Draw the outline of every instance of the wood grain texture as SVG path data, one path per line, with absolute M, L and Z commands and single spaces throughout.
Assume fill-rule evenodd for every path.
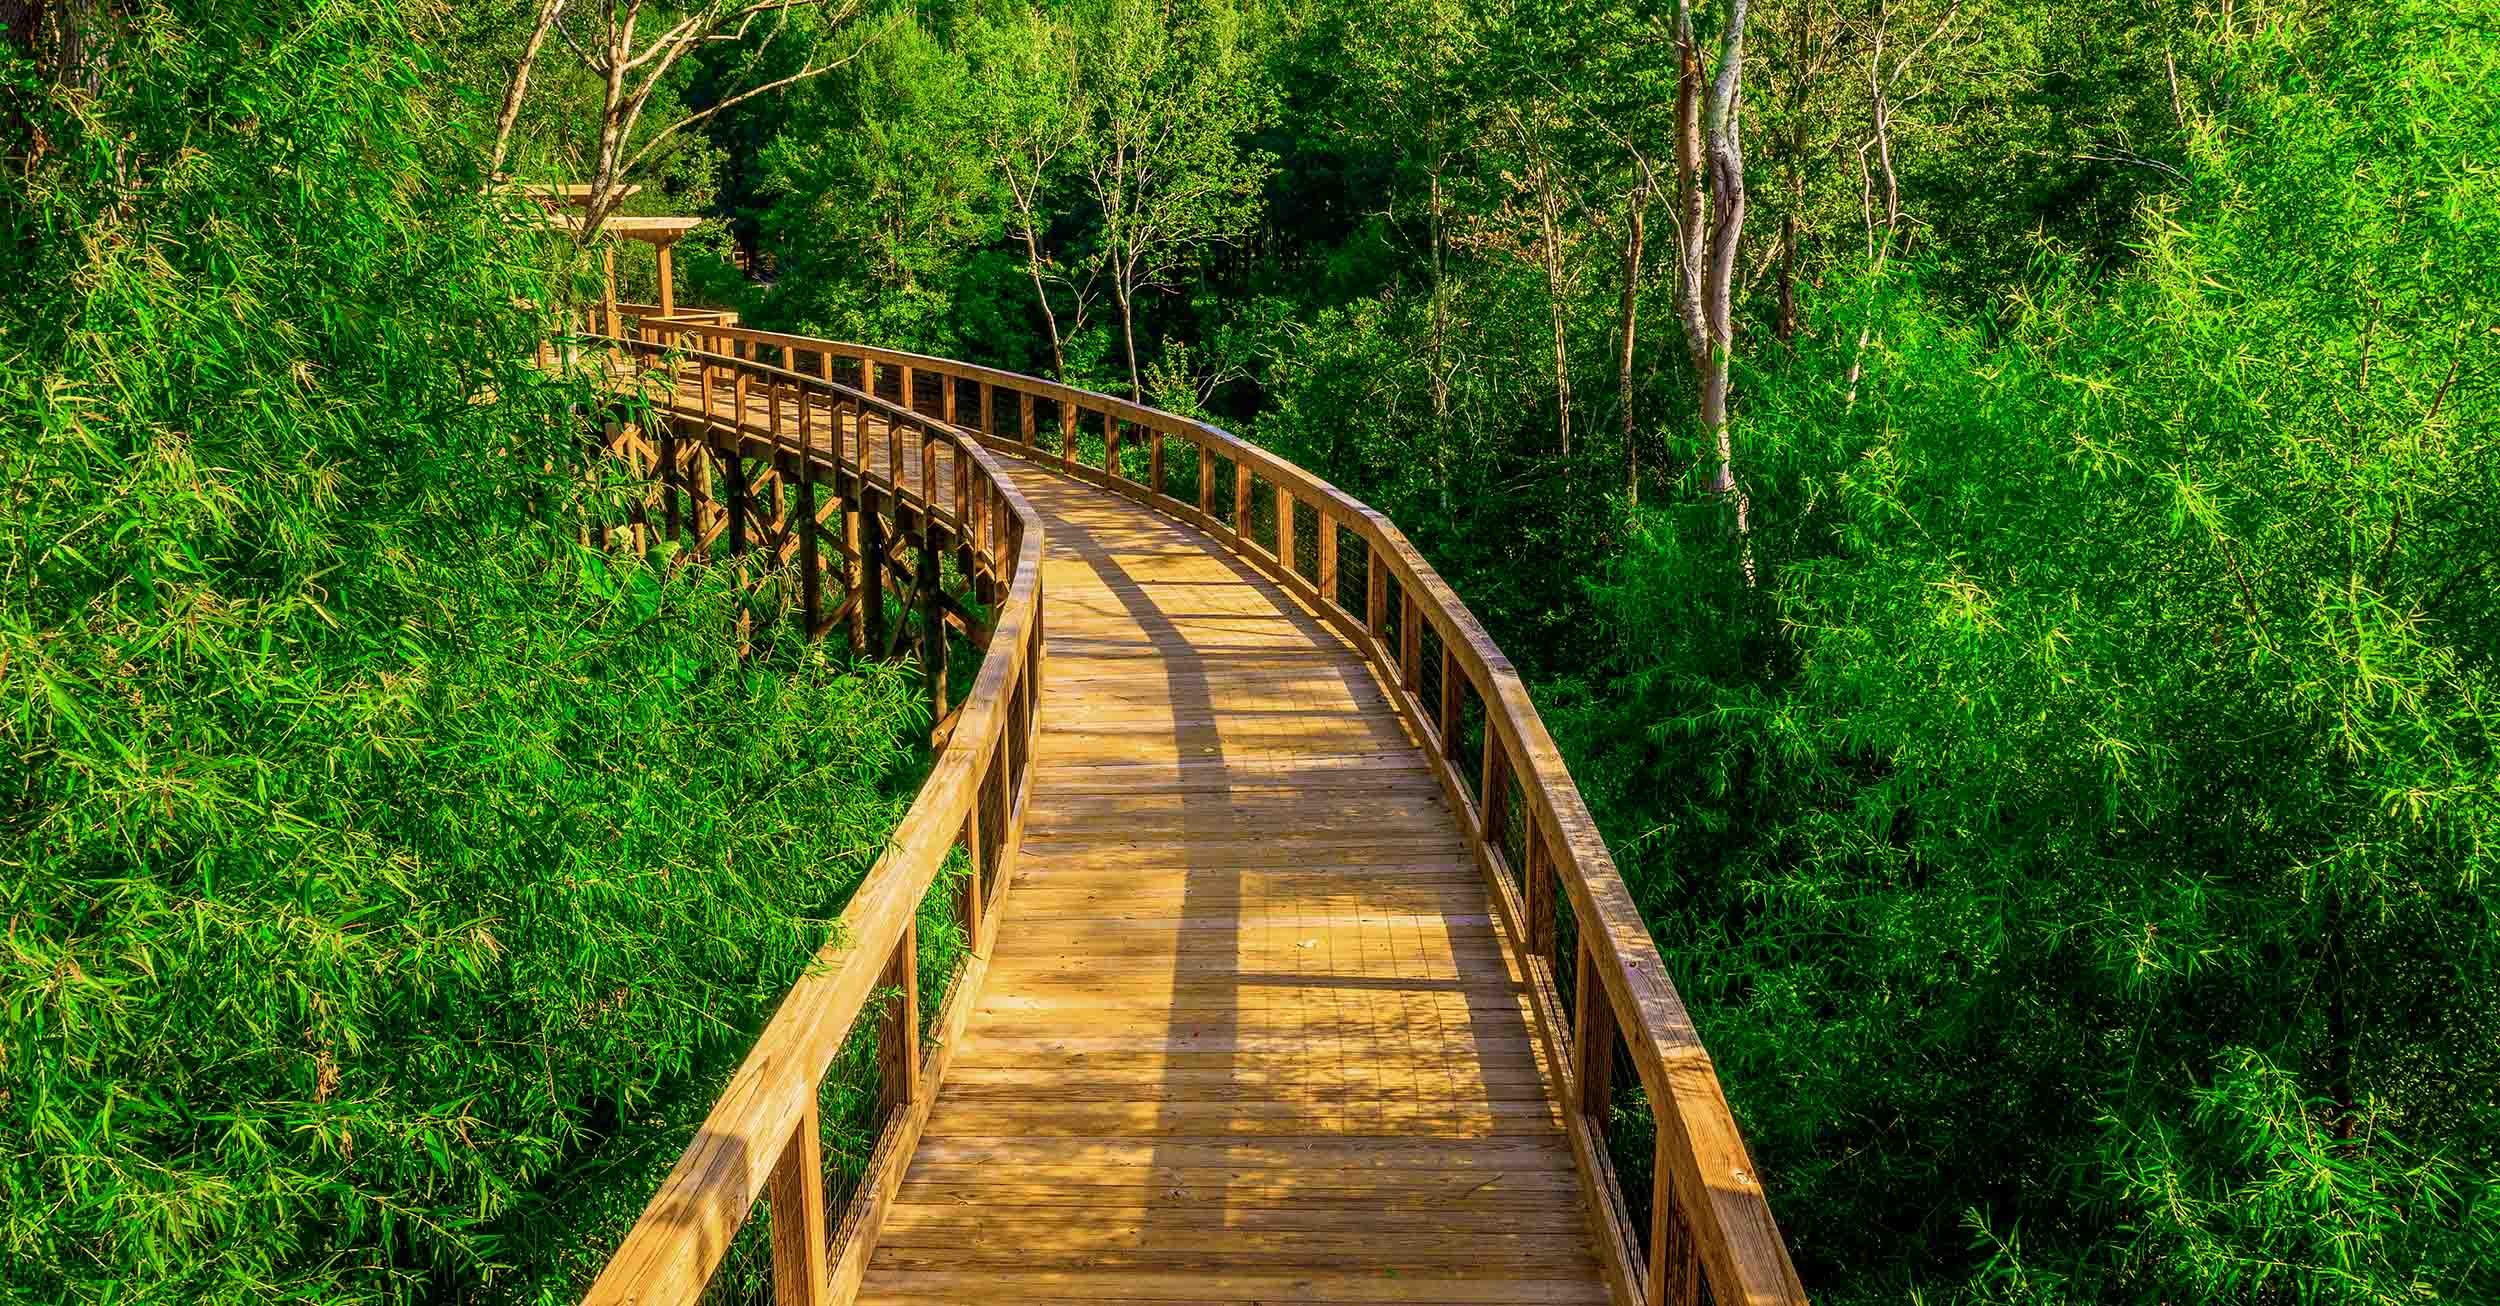
M 966 519 L 963 462 L 977 461 L 1002 499 L 1023 488 L 1050 534 L 1031 662 L 1041 710 L 1018 746 L 1031 761 L 1013 889 L 987 907 L 998 923 L 951 1083 L 927 1109 L 927 1135 L 889 1196 L 894 1240 L 879 1243 L 863 1287 L 868 1300 L 1660 1301 L 1699 1289 L 1721 1303 L 1800 1306 L 1806 1299 L 1705 1049 L 1524 685 L 1472 615 L 1391 522 L 1307 472 L 1209 425 L 1043 380 L 917 355 L 682 319 L 660 324 L 714 357 L 779 361 L 756 415 L 747 374 L 682 373 L 680 406 L 717 410 L 837 464 L 905 530 L 985 543 L 992 560 L 1019 551 Z M 1659 1118 L 1651 1223 L 1632 1226 L 1602 1118 L 1619 1033 L 1622 1062 Z M 1193 446 L 1197 503 L 1160 493 L 1166 436 Z M 1492 1218 L 1577 1192 L 1579 1232 Z M 828 381 L 838 354 L 872 393 L 892 379 L 896 404 L 787 372 L 812 357 Z M 1253 477 L 1273 490 L 1275 544 L 1249 529 Z M 1362 595 L 1340 592 L 1340 535 L 1362 548 Z M 1140 435 L 1152 441 L 1143 482 L 1121 471 L 1119 447 Z M 963 383 L 982 397 L 978 429 L 947 425 Z M 1245 1214 L 1308 1202 L 1337 1214 L 1314 1224 Z M 1014 394 L 1018 434 L 998 435 L 988 410 L 998 391 Z M 727 529 L 695 494 L 697 550 Z M 1554 952 L 1560 906 L 1578 926 L 1572 955 Z M 1091 413 L 1102 452 L 1081 454 L 1073 435 Z M 999 476 L 984 448 L 1027 458 Z M 1296 533 L 1305 514 L 1318 542 L 1299 557 Z M 1035 445 L 1041 410 L 1056 438 Z
M 1021 465 L 1009 470 L 1045 523 L 1044 583 L 1051 598 L 1034 783 L 1019 860 L 981 996 L 871 1261 L 860 1301 L 1607 1301 L 1568 1145 L 1477 870 L 1427 761 L 1361 654 L 1324 620 L 1218 542 L 1106 491 Z

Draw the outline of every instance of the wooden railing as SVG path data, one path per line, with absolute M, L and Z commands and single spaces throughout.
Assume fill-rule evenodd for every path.
M 847 1300 L 854 1292 L 981 983 L 1019 841 L 1030 783 L 1042 670 L 1042 525 L 987 449 L 953 426 L 825 380 L 739 358 L 666 349 L 648 342 L 585 342 L 585 353 L 608 349 L 619 398 L 604 420 L 612 449 L 631 452 L 653 490 L 601 538 L 678 539 L 692 555 L 726 562 L 760 555 L 793 577 L 795 617 L 811 638 L 845 625 L 866 652 L 888 651 L 887 571 L 904 587 L 903 628 L 916 624 L 941 726 L 931 773 L 843 913 L 834 937 L 781 1003 L 663 1184 L 587 1294 L 588 1303 L 691 1303 L 700 1298 L 759 1202 L 767 1199 L 771 1293 L 784 1306 Z M 819 1111 L 829 1071 L 863 1013 L 878 1001 L 878 1139 L 846 1204 L 828 1200 Z M 924 1035 L 918 988 L 918 916 L 934 885 L 943 885 L 966 955 Z M 943 673 L 950 628 L 984 651 L 970 691 L 951 704 Z M 944 562 L 975 591 L 971 605 L 944 594 Z M 959 854 L 960 880 L 939 877 Z
M 1714 1069 L 1634 903 L 1519 676 L 1458 597 L 1389 520 L 1304 470 L 1205 422 L 1032 377 L 894 350 L 680 320 L 644 321 L 650 339 L 841 379 L 1008 451 L 1117 492 L 1212 534 L 1324 616 L 1374 662 L 1401 714 L 1428 744 L 1440 782 L 1493 889 L 1506 943 L 1528 979 L 1539 1041 L 1556 1084 L 1607 1271 L 1619 1298 L 1632 1302 L 1803 1303 L 1805 1296 Z M 1657 1128 L 1651 1154 L 1625 1157 L 1614 1145 L 1645 1105 Z

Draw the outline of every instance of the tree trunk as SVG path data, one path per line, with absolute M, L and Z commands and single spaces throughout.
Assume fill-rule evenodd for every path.
M 1625 491 L 1627 503 L 1637 505 L 1639 489 L 1639 460 L 1637 442 L 1636 390 L 1634 374 L 1639 283 L 1649 189 L 1646 183 L 1634 190 L 1629 203 L 1619 318 L 1619 387 L 1625 466 Z
M 506 162 L 511 139 L 535 63 L 548 35 L 569 0 L 542 0 L 536 24 L 516 64 L 497 119 L 496 130 L 486 169 L 488 183 L 492 184 Z
M 1062 338 L 1055 312 L 1050 304 L 1041 270 L 1042 262 L 1035 233 L 1029 222 L 1024 228 L 1023 237 L 1028 252 L 1028 269 L 1040 308 L 1045 318 L 1053 357 L 1054 378 L 1064 384 L 1068 379 Z
M 1131 400 L 1143 403 L 1142 384 L 1134 333 L 1133 294 L 1124 276 L 1115 280 L 1115 289 L 1121 313 L 1125 348 L 1131 384 Z

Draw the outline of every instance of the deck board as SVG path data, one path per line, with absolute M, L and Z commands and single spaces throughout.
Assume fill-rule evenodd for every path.
M 1042 721 L 1022 848 L 984 990 L 881 1236 L 860 1297 L 863 1302 L 1601 1302 L 1607 1300 L 1566 1142 L 1532 1041 L 1524 997 L 1490 922 L 1488 894 L 1426 761 L 1363 659 L 1315 615 L 1212 539 L 1110 492 L 1019 462 L 1015 481 L 1046 521 L 1049 612 Z

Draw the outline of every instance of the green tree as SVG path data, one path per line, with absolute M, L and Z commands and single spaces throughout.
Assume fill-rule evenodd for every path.
M 1255 219 L 1269 160 L 1245 146 L 1244 137 L 1264 123 L 1270 105 L 1244 50 L 1240 16 L 1222 0 L 1103 0 L 1080 11 L 1077 23 L 1080 82 L 1089 116 L 1074 164 L 1098 215 L 1099 233 L 1093 260 L 1106 273 L 1120 315 L 1131 396 L 1144 394 L 1135 330 L 1138 302 L 1145 293 L 1174 289 L 1176 276 L 1207 247 L 1237 239 Z

